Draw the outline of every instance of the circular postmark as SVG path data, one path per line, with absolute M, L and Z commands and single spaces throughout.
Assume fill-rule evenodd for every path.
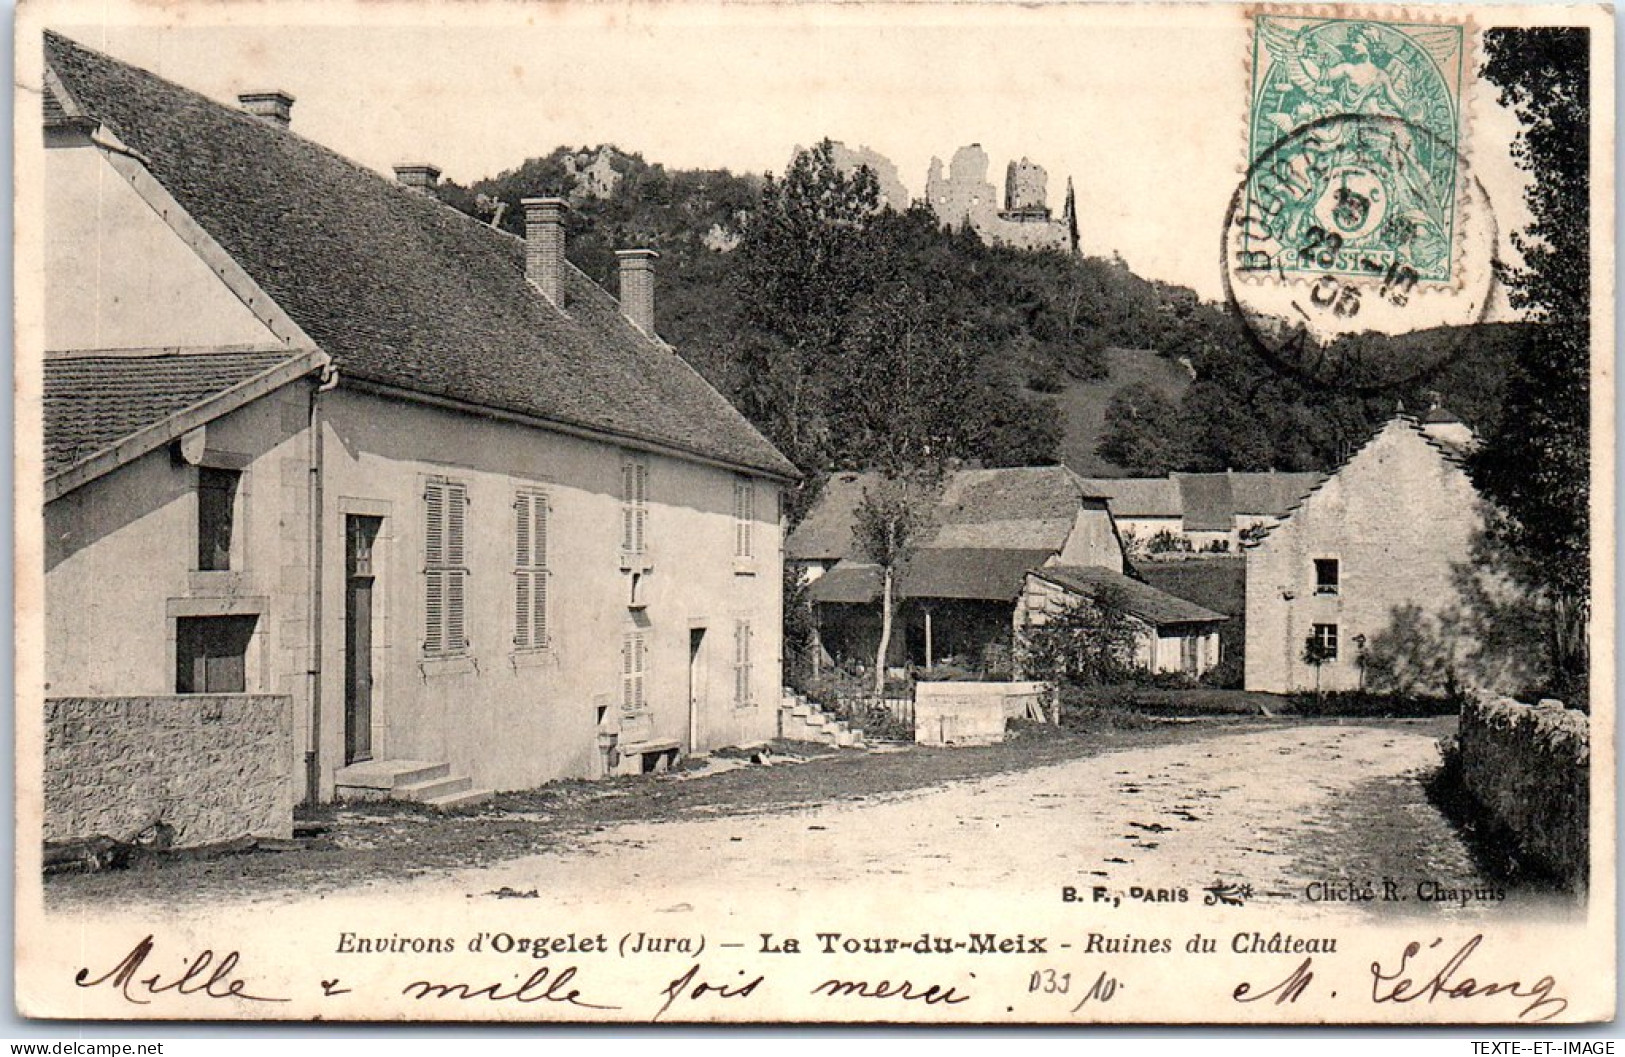
M 1280 365 L 1326 383 L 1378 389 L 1428 373 L 1465 348 L 1469 333 L 1454 329 L 1485 319 L 1494 289 L 1497 234 L 1488 196 L 1459 151 L 1420 124 L 1381 114 L 1340 114 L 1320 118 L 1276 140 L 1257 155 L 1228 206 L 1222 247 L 1225 294 L 1259 347 Z

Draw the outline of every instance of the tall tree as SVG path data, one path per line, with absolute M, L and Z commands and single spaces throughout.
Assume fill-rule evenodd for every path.
M 768 177 L 757 207 L 747 216 L 734 259 L 733 280 L 745 329 L 735 349 L 741 383 L 737 392 L 744 412 L 802 468 L 823 469 L 827 458 L 826 382 L 839 372 L 842 345 L 855 307 L 896 264 L 876 246 L 874 234 L 881 207 L 876 177 L 867 167 L 846 174 L 836 163 L 832 144 L 828 139 L 796 156 L 783 178 Z
M 1539 326 L 1514 358 L 1500 420 L 1470 463 L 1476 485 L 1497 507 L 1489 528 L 1490 541 L 1508 555 L 1507 569 L 1547 602 L 1550 621 L 1547 631 L 1555 691 L 1583 696 L 1586 679 L 1589 602 L 1590 169 L 1590 33 L 1585 28 L 1545 27 L 1488 31 L 1483 75 L 1501 89 L 1501 104 L 1512 108 L 1522 124 L 1513 155 L 1532 178 L 1526 197 L 1532 222 L 1513 237 L 1523 265 L 1501 269 L 1513 305 Z

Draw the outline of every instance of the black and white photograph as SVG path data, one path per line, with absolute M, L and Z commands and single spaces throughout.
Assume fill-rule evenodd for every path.
M 24 3 L 15 16 L 16 1009 L 25 1019 L 730 1024 L 1575 1025 L 1615 1017 L 1614 12 L 1606 7 L 991 3 Z

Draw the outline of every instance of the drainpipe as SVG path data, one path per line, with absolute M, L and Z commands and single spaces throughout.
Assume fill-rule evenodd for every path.
M 307 499 L 308 515 L 307 533 L 308 605 L 306 685 L 309 708 L 309 728 L 305 762 L 306 804 L 313 808 L 319 803 L 320 785 L 320 744 L 322 729 L 322 625 L 323 539 L 324 516 L 322 421 L 320 395 L 333 389 L 338 383 L 338 370 L 330 363 L 323 367 L 319 384 L 310 389 L 307 432 L 308 453 Z

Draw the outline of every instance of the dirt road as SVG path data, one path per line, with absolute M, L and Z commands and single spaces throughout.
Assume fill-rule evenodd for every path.
M 1408 886 L 1429 877 L 1458 888 L 1487 883 L 1457 835 L 1425 798 L 1420 779 L 1439 761 L 1433 730 L 1423 727 L 1327 724 L 1257 730 L 1181 745 L 1140 748 L 921 791 L 765 815 L 614 826 L 569 849 L 403 884 L 413 894 L 456 893 L 475 898 L 501 890 L 545 892 L 554 902 L 572 893 L 639 892 L 655 882 L 666 893 L 705 889 L 808 891 L 883 886 L 893 891 L 1020 891 L 1070 880 L 1086 885 L 1194 888 L 1219 880 L 1251 885 L 1254 900 L 1303 900 L 1306 885 L 1398 877 Z

